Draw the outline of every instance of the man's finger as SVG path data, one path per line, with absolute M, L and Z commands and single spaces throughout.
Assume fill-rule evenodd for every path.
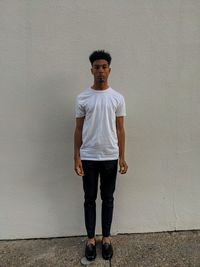
M 119 172 L 122 174 L 124 170 L 124 167 L 122 166 L 120 166 L 120 168 Z
M 84 172 L 82 167 L 80 166 L 75 168 L 76 173 L 80 176 L 84 176 Z
M 120 170 L 119 171 L 121 174 L 125 174 L 127 172 L 128 166 L 124 165 L 122 165 L 121 167 L 120 165 Z

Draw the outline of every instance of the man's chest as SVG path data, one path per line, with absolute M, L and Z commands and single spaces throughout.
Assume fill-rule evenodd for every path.
M 97 96 L 99 97 L 89 97 L 86 102 L 85 104 L 85 108 L 86 114 L 89 113 L 87 114 L 99 113 L 97 114 L 106 113 L 111 113 L 116 112 L 117 106 L 118 104 L 116 99 L 112 97 L 106 97 L 102 95 Z

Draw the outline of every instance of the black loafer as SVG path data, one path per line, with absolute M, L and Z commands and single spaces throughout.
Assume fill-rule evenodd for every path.
M 95 245 L 93 244 L 86 244 L 85 249 L 85 256 L 88 261 L 91 261 L 95 259 L 96 257 L 96 243 Z
M 102 243 L 102 257 L 106 260 L 110 260 L 112 258 L 113 254 L 113 248 L 111 243 Z

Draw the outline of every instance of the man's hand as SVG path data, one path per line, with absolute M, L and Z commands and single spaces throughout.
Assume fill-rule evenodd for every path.
M 119 159 L 119 167 L 120 167 L 119 171 L 121 174 L 125 174 L 127 172 L 128 168 L 128 166 L 125 160 L 123 159 Z
M 77 175 L 82 176 L 84 176 L 84 173 L 81 160 L 80 159 L 80 158 L 76 159 L 74 161 L 74 169 Z

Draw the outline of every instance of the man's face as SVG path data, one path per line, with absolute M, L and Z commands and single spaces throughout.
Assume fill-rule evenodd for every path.
M 111 69 L 109 66 L 107 61 L 103 59 L 98 60 L 94 61 L 92 66 L 91 71 L 94 76 L 94 78 L 95 82 L 99 83 L 103 83 L 107 82 L 108 77 L 110 73 Z

